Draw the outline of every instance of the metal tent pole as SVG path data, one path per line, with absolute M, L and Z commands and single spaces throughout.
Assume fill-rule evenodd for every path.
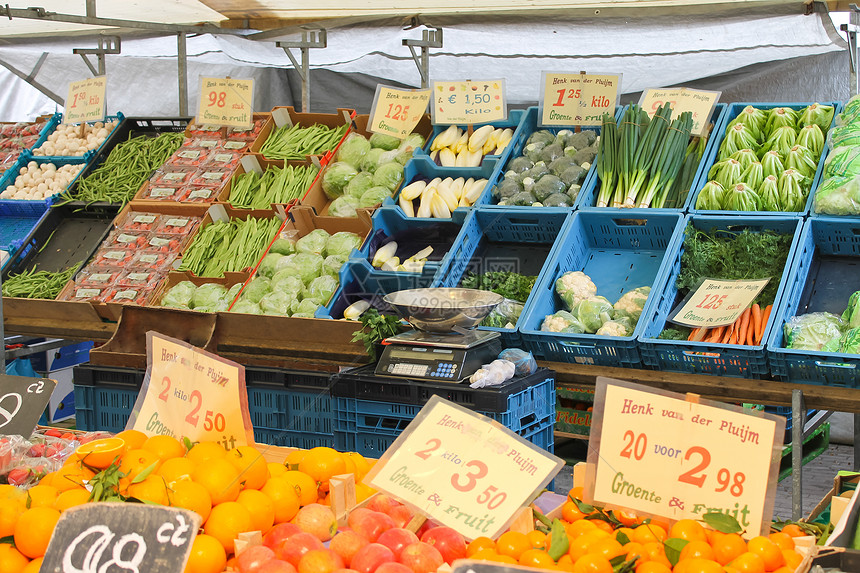
M 325 48 L 327 44 L 327 36 L 325 28 L 316 30 L 309 30 L 302 32 L 302 39 L 298 41 L 282 41 L 276 42 L 276 46 L 282 48 L 299 74 L 302 81 L 302 111 L 306 113 L 310 112 L 309 50 L 312 48 Z M 291 51 L 292 47 L 301 49 L 301 63 L 300 65 Z
M 187 57 L 186 32 L 179 32 L 177 35 L 177 50 L 178 72 L 179 106 L 179 116 L 185 116 L 188 114 L 188 95 L 187 72 Z
M 89 48 L 73 49 L 73 53 L 80 55 L 95 77 L 100 76 L 105 74 L 105 58 L 106 54 L 117 54 L 121 53 L 121 41 L 119 36 L 106 36 L 98 39 L 98 48 Z M 93 66 L 87 55 L 95 55 L 97 58 L 97 63 L 98 67 Z
M 422 37 L 420 40 L 412 39 L 402 39 L 402 45 L 407 46 L 419 71 L 421 79 L 421 88 L 427 88 L 429 85 L 429 48 L 441 48 L 443 45 L 443 35 L 442 28 L 434 27 L 435 28 L 422 30 Z M 421 47 L 421 52 L 420 57 L 416 52 L 415 47 Z

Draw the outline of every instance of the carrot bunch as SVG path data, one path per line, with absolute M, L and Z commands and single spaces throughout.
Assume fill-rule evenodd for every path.
M 768 305 L 762 310 L 759 304 L 755 303 L 744 311 L 733 324 L 712 328 L 701 327 L 693 329 L 688 337 L 688 341 L 700 341 L 717 344 L 729 344 L 757 346 L 762 343 L 765 328 L 772 309 L 772 305 Z

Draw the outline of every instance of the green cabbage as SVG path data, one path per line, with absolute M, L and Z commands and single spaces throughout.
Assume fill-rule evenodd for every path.
M 347 260 L 347 258 L 340 255 L 330 255 L 324 258 L 322 272 L 326 275 L 331 276 L 335 278 L 339 278 L 340 270 Z
M 372 147 L 381 149 L 385 151 L 395 150 L 399 147 L 402 141 L 395 137 L 389 135 L 378 133 L 373 133 L 370 138 L 369 142 Z
M 263 314 L 288 316 L 292 299 L 288 294 L 281 291 L 272 291 L 262 297 L 259 303 L 260 308 Z
M 358 133 L 353 132 L 345 139 L 338 150 L 337 160 L 341 161 L 353 166 L 358 166 L 365 155 L 371 148 L 370 142 L 365 137 Z
M 255 303 L 259 303 L 263 296 L 272 291 L 271 280 L 263 276 L 258 276 L 253 279 L 245 288 L 242 294 L 242 299 Z
M 816 213 L 834 215 L 860 215 L 860 177 L 833 177 L 823 180 L 815 194 L 813 208 Z
M 322 179 L 322 186 L 325 193 L 330 199 L 334 199 L 343 195 L 345 189 L 348 184 L 357 174 L 357 170 L 351 165 L 347 163 L 338 161 L 329 165 L 326 169 Z
M 376 170 L 385 151 L 385 150 L 378 148 L 372 148 L 364 157 L 360 163 L 359 167 L 362 172 L 374 173 Z
M 262 314 L 259 304 L 252 302 L 248 300 L 238 300 L 231 310 L 231 312 L 239 313 L 252 314 Z
M 161 302 L 161 306 L 175 308 L 189 308 L 195 291 L 196 287 L 191 281 L 182 281 L 174 286 L 169 290 L 165 294 Z
M 325 252 L 330 235 L 325 229 L 314 229 L 297 241 L 296 246 L 298 253 L 306 253 L 321 254 Z
M 326 244 L 325 251 L 326 255 L 340 256 L 346 258 L 350 256 L 353 250 L 361 247 L 363 239 L 356 234 L 351 232 L 341 231 L 330 236 Z
M 345 218 L 357 216 L 356 211 L 359 207 L 360 201 L 359 199 L 351 196 L 343 196 L 336 199 L 329 205 L 328 212 L 329 216 Z
M 190 306 L 193 310 L 199 307 L 208 307 L 212 308 L 216 307 L 218 302 L 225 297 L 227 290 L 225 286 L 215 283 L 207 283 L 197 287 L 192 297 Z
M 359 208 L 371 208 L 381 204 L 386 198 L 390 198 L 392 194 L 391 190 L 385 187 L 377 186 L 369 189 L 359 198 Z
M 378 166 L 373 176 L 373 182 L 374 186 L 379 186 L 384 187 L 393 192 L 400 183 L 403 177 L 403 165 L 395 161 L 382 164 Z
M 271 281 L 271 286 L 272 290 L 277 290 L 289 294 L 294 298 L 298 298 L 304 289 L 304 284 L 300 278 L 294 274 L 294 270 L 292 269 L 286 269 L 275 274 Z
M 311 299 L 304 299 L 298 303 L 298 305 L 294 307 L 295 311 L 292 312 L 292 316 L 297 317 L 312 318 L 319 307 L 323 306 Z
M 843 146 L 831 150 L 824 164 L 824 177 L 851 177 L 860 175 L 860 147 L 853 146 L 849 147 Z
M 338 280 L 328 275 L 323 275 L 312 280 L 308 285 L 303 297 L 321 301 L 324 303 L 328 301 L 338 287 Z
M 279 237 L 273 243 L 269 251 L 271 253 L 279 254 L 284 255 L 288 255 L 292 254 L 296 252 L 295 242 L 291 240 Z
M 841 318 L 828 312 L 815 312 L 789 318 L 784 325 L 784 339 L 785 347 L 791 349 L 820 351 L 831 339 L 840 337 L 845 325 Z
M 277 265 L 280 260 L 284 258 L 284 255 L 271 252 L 264 257 L 259 266 L 258 273 L 264 277 L 271 278 L 275 273 L 277 269 Z
M 348 184 L 345 189 L 345 195 L 353 197 L 360 198 L 365 192 L 373 187 L 373 173 L 361 171 Z
M 611 313 L 613 308 L 609 301 L 603 297 L 599 296 L 593 296 L 577 302 L 571 310 L 571 314 L 576 317 L 583 326 L 587 333 L 596 333 L 603 323 L 611 320 Z

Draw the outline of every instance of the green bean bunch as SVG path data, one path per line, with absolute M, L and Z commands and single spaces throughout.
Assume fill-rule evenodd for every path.
M 151 176 L 153 171 L 164 164 L 181 145 L 184 139 L 184 133 L 163 133 L 154 138 L 143 135 L 132 138 L 116 146 L 102 164 L 88 176 L 78 182 L 77 189 L 72 193 L 65 195 L 65 199 L 92 202 L 126 203 L 131 200 L 142 184 Z
M 248 172 L 238 176 L 234 180 L 228 203 L 237 208 L 268 209 L 274 203 L 286 203 L 302 197 L 304 193 L 310 186 L 320 169 L 314 166 L 293 166 L 287 165 L 284 169 L 274 166 L 269 168 L 261 175 L 255 172 Z
M 185 252 L 179 270 L 191 272 L 200 277 L 221 277 L 225 272 L 240 271 L 253 265 L 259 258 L 280 227 L 282 221 L 277 218 L 257 218 L 249 217 L 246 221 L 235 219 L 226 222 L 218 221 L 201 228 Z
M 46 299 L 56 299 L 63 288 L 74 275 L 81 263 L 79 263 L 59 272 L 37 271 L 33 269 L 9 276 L 2 284 L 2 296 L 21 298 Z
M 346 124 L 333 128 L 318 123 L 308 127 L 297 125 L 281 127 L 272 132 L 262 147 L 260 152 L 266 157 L 272 159 L 303 160 L 309 155 L 318 155 L 334 149 L 346 133 L 348 127 Z

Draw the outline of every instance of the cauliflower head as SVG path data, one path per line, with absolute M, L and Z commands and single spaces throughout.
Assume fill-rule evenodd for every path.
M 569 311 L 580 301 L 597 295 L 597 287 L 588 275 L 580 271 L 568 271 L 556 280 L 555 287 L 557 293 L 564 303 Z
M 651 288 L 647 286 L 636 288 L 625 293 L 614 305 L 614 309 L 618 311 L 625 311 L 630 315 L 634 322 L 638 321 L 649 295 Z
M 615 336 L 622 337 L 631 336 L 633 329 L 633 325 L 629 319 L 625 318 L 607 321 L 597 330 L 596 334 L 600 336 Z
M 563 310 L 551 315 L 546 316 L 543 321 L 541 327 L 541 331 L 550 332 L 560 332 L 578 334 L 586 331 L 580 321 L 569 312 Z

